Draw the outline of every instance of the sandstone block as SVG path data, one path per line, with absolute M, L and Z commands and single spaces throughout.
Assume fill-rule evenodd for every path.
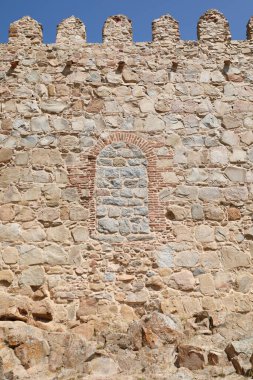
M 209 296 L 214 294 L 215 292 L 215 284 L 213 278 L 211 274 L 203 274 L 198 277 L 199 281 L 200 290 L 202 294 L 207 295 Z
M 170 276 L 168 283 L 168 285 L 172 287 L 173 288 L 185 291 L 193 290 L 195 285 L 195 280 L 191 272 L 187 270 L 183 270 Z
M 73 237 L 74 241 L 78 243 L 87 241 L 87 240 L 89 236 L 89 232 L 87 227 L 77 226 L 71 232 L 71 233 Z
M 18 242 L 20 238 L 21 234 L 21 229 L 20 225 L 16 223 L 11 223 L 13 224 L 8 224 L 6 225 L 0 224 L 0 241 L 2 241 L 7 242 L 5 241 L 14 242 Z
M 12 271 L 10 270 L 0 270 L 0 285 L 4 285 L 7 284 L 8 286 L 12 283 L 14 279 L 14 275 Z
M 47 229 L 47 237 L 49 241 L 60 242 L 62 242 L 68 240 L 70 237 L 70 233 L 68 229 L 68 228 L 63 225 L 62 225 L 55 227 L 51 227 Z
M 18 260 L 19 255 L 18 250 L 14 247 L 7 247 L 2 250 L 2 255 L 3 261 L 7 264 L 15 264 Z
M 60 113 L 65 110 L 68 106 L 68 104 L 63 102 L 53 100 L 49 100 L 51 101 L 43 102 L 40 105 L 41 110 L 48 113 L 56 114 Z
M 239 267 L 245 267 L 249 266 L 250 262 L 250 258 L 248 254 L 243 252 L 232 246 L 226 246 L 222 248 L 222 259 L 223 265 L 225 270 L 228 270 L 233 269 Z
M 12 157 L 13 154 L 12 149 L 8 148 L 1 148 L 0 151 L 0 162 L 4 163 L 10 161 Z
M 206 243 L 214 241 L 214 232 L 213 228 L 208 226 L 209 225 L 200 225 L 195 228 L 195 234 L 196 240 L 202 243 Z
M 156 253 L 155 251 L 155 256 L 156 262 L 159 268 L 171 268 L 174 266 L 173 263 L 173 249 L 169 246 L 165 246 L 160 248 L 159 249 Z
M 36 287 L 40 287 L 44 282 L 45 280 L 45 272 L 43 268 L 39 266 L 33 266 L 23 271 L 21 274 L 19 281 L 21 285 Z

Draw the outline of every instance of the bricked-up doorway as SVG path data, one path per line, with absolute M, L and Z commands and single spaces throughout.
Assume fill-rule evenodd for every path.
M 99 154 L 96 161 L 95 189 L 94 193 L 96 204 L 96 231 L 100 239 L 116 242 L 120 242 L 128 240 L 139 240 L 150 234 L 148 206 L 148 184 L 147 161 L 146 157 L 140 148 L 128 142 L 120 141 L 106 146 Z
M 143 232 L 126 235 L 120 234 L 118 229 L 114 234 L 120 237 L 118 242 L 152 239 L 154 236 L 154 232 L 166 231 L 166 222 L 164 208 L 159 199 L 159 192 L 168 186 L 163 181 L 161 174 L 163 169 L 158 168 L 155 150 L 161 146 L 155 141 L 148 141 L 130 132 L 115 132 L 109 133 L 104 137 L 99 139 L 94 147 L 87 153 L 82 154 L 80 158 L 80 164 L 68 167 L 70 186 L 76 188 L 79 194 L 82 205 L 89 210 L 89 219 L 88 224 L 90 237 L 107 241 L 111 232 L 105 233 L 103 226 L 103 222 L 99 224 L 99 220 L 103 218 L 103 214 L 101 208 L 103 201 L 111 203 L 111 200 L 106 200 L 108 196 L 108 188 L 101 184 L 109 181 L 109 190 L 117 191 L 115 183 L 110 184 L 110 171 L 114 166 L 108 166 L 100 164 L 108 152 L 107 148 L 115 150 L 115 143 L 119 143 L 122 149 L 128 149 L 132 151 L 131 155 L 140 155 L 139 159 L 143 161 L 138 164 L 138 170 L 134 171 L 134 179 L 138 181 L 142 179 L 139 183 L 142 189 L 144 196 L 142 200 L 143 213 Z M 125 169 L 131 166 L 129 160 L 138 157 L 120 157 L 120 154 L 117 159 L 123 158 L 127 160 Z M 148 208 L 148 215 L 147 215 L 143 208 Z M 109 206 L 118 206 L 108 204 L 108 213 L 109 211 Z M 138 228 L 133 225 L 134 231 Z M 109 195 L 109 199 L 115 196 Z M 110 215 L 106 213 L 105 217 Z M 138 207 L 137 205 L 132 207 Z

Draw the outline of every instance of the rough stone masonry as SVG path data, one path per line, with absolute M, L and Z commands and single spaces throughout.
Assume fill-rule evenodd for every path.
M 0 379 L 62 380 L 71 379 L 180 380 L 237 379 L 252 378 L 253 352 L 253 271 L 252 267 L 253 247 L 253 18 L 247 24 L 247 41 L 232 41 L 228 23 L 221 13 L 211 9 L 201 17 L 198 24 L 198 41 L 180 41 L 179 25 L 169 14 L 153 21 L 153 42 L 133 43 L 131 21 L 121 15 L 110 17 L 103 27 L 103 44 L 87 44 L 85 27 L 79 19 L 71 17 L 58 26 L 56 44 L 42 44 L 42 26 L 28 16 L 10 25 L 9 43 L 0 45 L 0 356 Z

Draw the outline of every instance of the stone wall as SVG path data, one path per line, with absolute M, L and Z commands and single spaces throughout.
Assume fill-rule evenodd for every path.
M 228 23 L 218 11 L 211 10 L 201 17 L 198 26 L 198 41 L 180 41 L 179 25 L 169 14 L 152 22 L 153 42 L 132 43 L 132 22 L 122 15 L 110 17 L 103 26 L 103 44 L 86 43 L 86 30 L 81 21 L 72 16 L 59 25 L 55 44 L 45 45 L 42 41 L 42 27 L 28 16 L 10 25 L 9 43 L 0 45 L 0 288 L 0 377 L 4 379 L 66 379 L 81 378 L 154 379 L 186 380 L 215 378 L 238 379 L 252 375 L 253 347 L 252 323 L 253 285 L 252 257 L 253 253 L 252 203 L 253 195 L 253 99 L 252 82 L 253 24 L 251 18 L 247 26 L 247 41 L 232 41 Z

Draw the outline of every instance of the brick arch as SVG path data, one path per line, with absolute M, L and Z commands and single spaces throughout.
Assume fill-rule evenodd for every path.
M 96 169 L 96 163 L 99 153 L 106 147 L 116 142 L 123 142 L 132 144 L 138 147 L 145 155 L 147 160 L 148 188 L 148 195 L 149 223 L 151 232 L 155 232 L 164 230 L 165 222 L 165 218 L 163 210 L 160 204 L 158 194 L 162 180 L 160 172 L 157 167 L 157 158 L 154 152 L 154 145 L 140 137 L 128 132 L 113 132 L 106 139 L 100 138 L 95 146 L 89 151 L 87 165 L 89 172 L 89 202 L 88 206 L 90 211 L 90 219 L 89 228 L 91 233 L 96 231 L 96 201 L 94 197 Z

